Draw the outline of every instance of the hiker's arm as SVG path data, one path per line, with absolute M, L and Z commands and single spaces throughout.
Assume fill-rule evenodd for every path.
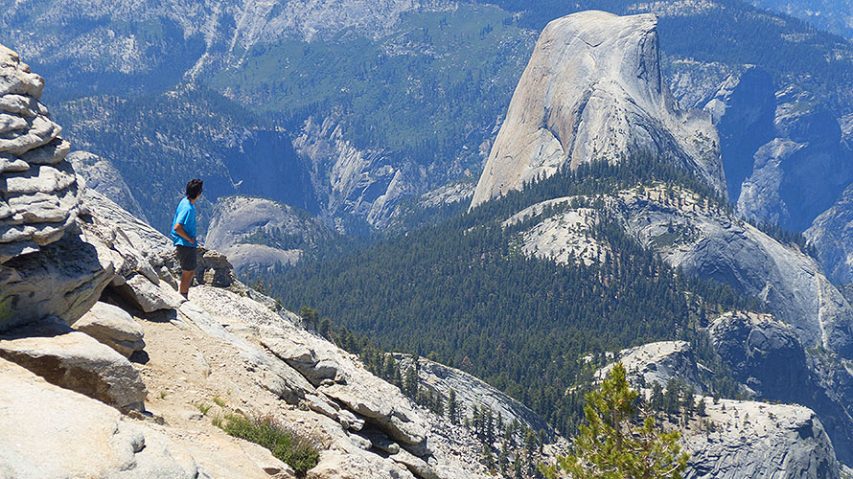
M 182 224 L 178 223 L 177 222 L 174 226 L 174 230 L 179 236 L 193 244 L 196 244 L 196 240 L 188 235 L 184 229 Z

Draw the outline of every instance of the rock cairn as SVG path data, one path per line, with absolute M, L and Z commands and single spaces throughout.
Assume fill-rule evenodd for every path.
M 37 251 L 43 246 L 58 241 L 76 218 L 79 198 L 76 178 L 70 164 L 64 160 L 70 149 L 70 143 L 59 137 L 61 128 L 49 118 L 47 108 L 39 102 L 44 85 L 43 78 L 31 72 L 29 66 L 21 61 L 16 53 L 0 45 L 0 175 L 0 264 L 17 256 Z
M 105 284 L 105 280 L 111 273 L 111 265 L 101 265 L 91 246 L 82 240 L 75 223 L 80 209 L 80 192 L 72 166 L 65 159 L 71 144 L 60 137 L 61 128 L 49 118 L 47 108 L 39 102 L 44 86 L 43 78 L 31 72 L 29 66 L 21 61 L 16 53 L 0 44 L 0 332 L 53 314 L 71 323 L 91 307 Z

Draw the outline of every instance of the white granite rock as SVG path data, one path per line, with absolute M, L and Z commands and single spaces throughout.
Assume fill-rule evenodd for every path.
M 138 372 L 128 360 L 112 349 L 83 333 L 71 331 L 58 319 L 54 322 L 19 328 L 4 336 L 0 336 L 0 357 L 24 367 L 55 385 L 78 392 L 123 411 L 134 410 L 143 411 L 147 390 Z
M 716 405 L 711 398 L 703 398 L 706 404 L 706 425 L 693 427 L 684 431 L 683 444 L 691 454 L 690 467 L 685 477 L 689 479 L 730 479 L 753 478 L 791 479 L 835 479 L 840 477 L 840 467 L 831 443 L 820 421 L 810 409 L 796 405 L 771 404 L 749 401 L 720 400 Z
M 452 368 L 419 356 L 417 370 L 420 390 L 439 393 L 446 399 L 454 391 L 461 418 L 468 417 L 473 408 L 488 407 L 495 415 L 499 415 L 507 425 L 515 421 L 534 431 L 543 431 L 547 442 L 561 440 L 544 419 L 520 402 L 472 375 L 458 369 Z M 407 354 L 393 354 L 404 374 L 414 366 L 412 356 Z
M 163 310 L 174 310 L 179 308 L 184 299 L 170 286 L 164 283 L 158 284 L 152 283 L 149 279 L 142 275 L 136 275 L 131 277 L 121 289 L 122 292 L 126 292 L 125 297 L 129 299 L 135 306 L 145 313 L 150 313 Z
M 115 350 L 126 357 L 130 357 L 134 352 L 143 350 L 145 346 L 143 330 L 128 313 L 116 306 L 105 303 L 98 302 L 79 320 L 74 325 L 74 329 L 83 332 Z
M 689 467 L 685 477 L 691 479 L 723 478 L 727 479 L 744 478 L 811 479 L 840 477 L 840 466 L 831 442 L 820 421 L 812 410 L 799 405 L 779 404 L 724 399 L 716 401 L 700 394 L 697 398 L 705 402 L 706 414 L 678 427 L 682 435 L 682 444 L 690 456 Z M 648 344 L 620 352 L 617 359 L 624 363 L 631 384 L 649 396 L 652 380 L 665 386 L 668 379 L 678 379 L 692 386 L 698 391 L 711 391 L 711 372 L 702 372 L 702 367 L 694 359 L 688 343 L 679 341 Z M 597 372 L 597 377 L 603 377 L 613 364 Z
M 0 210 L 0 264 L 25 251 L 37 249 L 59 239 L 66 228 L 74 222 L 78 208 L 78 198 L 76 178 L 69 164 L 63 161 L 68 149 L 57 146 L 66 144 L 58 137 L 61 129 L 47 117 L 46 110 L 38 103 L 45 81 L 30 71 L 29 66 L 21 62 L 17 54 L 0 45 L 0 105 L 7 131 L 0 140 L 0 154 L 6 166 L 2 170 Z
M 94 304 L 103 289 L 112 278 L 113 266 L 108 259 L 103 259 L 94 254 L 95 248 L 82 237 L 75 225 L 79 210 L 79 194 L 77 180 L 72 167 L 65 159 L 70 145 L 58 136 L 61 129 L 48 118 L 46 109 L 39 101 L 45 81 L 29 69 L 14 52 L 0 44 L 0 124 L 4 132 L 0 141 L 0 331 L 54 314 L 72 323 Z
M 572 168 L 599 160 L 615 163 L 631 155 L 647 155 L 664 159 L 694 172 L 724 195 L 725 189 L 717 136 L 708 114 L 700 113 L 687 114 L 677 111 L 662 77 L 659 60 L 656 18 L 652 15 L 620 16 L 598 11 L 588 11 L 574 14 L 552 21 L 543 31 L 527 67 L 521 78 L 472 200 L 472 207 L 513 190 L 520 190 L 525 183 L 538 178 L 551 176 L 564 166 Z
M 840 285 L 848 285 L 853 283 L 853 186 L 849 186 L 836 203 L 829 209 L 816 218 L 812 226 L 803 233 L 817 253 L 817 257 L 830 279 Z
M 292 265 L 300 260 L 305 250 L 316 247 L 331 236 L 332 234 L 320 220 L 311 217 L 290 206 L 262 198 L 232 196 L 219 199 L 214 206 L 204 246 L 220 251 L 227 256 L 237 270 L 267 268 L 277 265 Z M 259 237 L 268 239 L 269 244 L 262 244 L 250 238 Z
M 695 392 L 702 394 L 710 394 L 709 385 L 713 378 L 713 371 L 698 363 L 689 343 L 685 341 L 664 341 L 644 345 L 624 350 L 620 352 L 618 360 L 624 364 L 630 382 L 650 389 L 655 382 L 664 388 L 670 380 L 678 380 L 693 388 Z M 603 379 L 613 366 L 607 366 L 596 373 L 597 379 Z
M 0 418 L 0 466 L 0 477 L 20 479 L 65 479 L 71 477 L 107 477 L 119 479 L 192 479 L 199 477 L 194 463 L 182 457 L 181 453 L 161 435 L 140 424 L 128 420 L 114 409 L 77 393 L 52 385 L 23 368 L 0 358 L 0 402 L 4 411 Z

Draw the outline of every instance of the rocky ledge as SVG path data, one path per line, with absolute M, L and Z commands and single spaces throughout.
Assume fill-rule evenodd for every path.
M 293 469 L 259 446 L 227 435 L 213 420 L 230 414 L 272 418 L 315 444 L 320 452 L 319 464 L 308 472 L 309 478 L 442 479 L 487 477 L 480 463 L 459 458 L 458 450 L 478 451 L 480 444 L 471 434 L 416 406 L 396 387 L 370 374 L 357 358 L 303 327 L 301 319 L 237 280 L 228 258 L 214 251 L 201 251 L 198 282 L 187 301 L 176 293 L 176 263 L 169 239 L 95 190 L 83 190 L 65 157 L 70 147 L 38 101 L 44 83 L 14 53 L 0 46 L 0 293 L 0 431 L 0 477 L 44 479 L 75 477 L 145 478 L 149 479 L 294 477 Z
M 797 479 L 840 478 L 842 470 L 831 441 L 821 422 L 812 410 L 803 406 L 788 404 L 772 404 L 747 400 L 713 399 L 713 371 L 698 363 L 689 343 L 681 341 L 668 341 L 648 344 L 623 351 L 616 358 L 625 365 L 630 382 L 650 398 L 653 382 L 666 387 L 670 380 L 676 380 L 700 393 L 695 398 L 704 403 L 704 413 L 695 415 L 687 420 L 665 421 L 666 427 L 677 428 L 682 432 L 682 444 L 691 456 L 686 477 L 690 479 L 781 478 Z M 612 365 L 597 371 L 597 377 L 603 377 Z M 735 317 L 728 313 L 722 320 Z

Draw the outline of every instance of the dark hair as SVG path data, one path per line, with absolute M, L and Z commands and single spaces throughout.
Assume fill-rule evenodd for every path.
M 203 190 L 203 181 L 199 179 L 192 179 L 187 183 L 186 188 L 186 194 L 187 198 L 195 200 L 202 192 Z

